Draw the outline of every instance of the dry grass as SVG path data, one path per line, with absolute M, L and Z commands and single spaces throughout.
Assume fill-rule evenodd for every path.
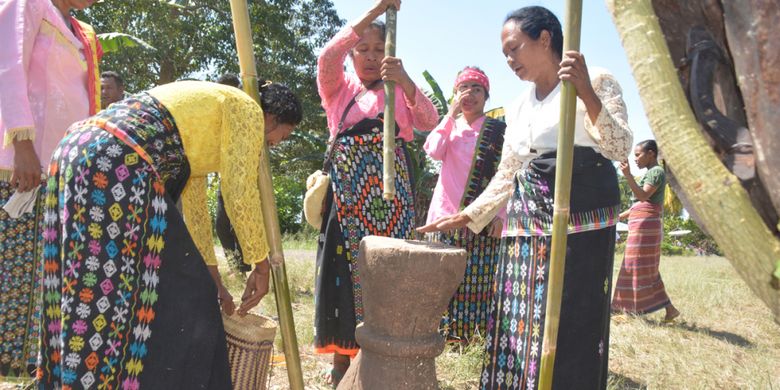
M 672 257 L 663 259 L 661 270 L 669 295 L 682 314 L 676 324 L 660 325 L 663 311 L 641 317 L 630 317 L 626 322 L 612 324 L 610 351 L 610 374 L 608 390 L 643 389 L 780 389 L 780 327 L 773 320 L 768 309 L 754 296 L 725 259 L 718 257 Z M 319 373 L 329 367 L 328 357 L 312 354 L 313 288 L 314 252 L 305 250 L 286 251 L 288 263 L 287 268 L 291 289 L 297 292 L 293 309 L 304 371 L 304 383 L 310 389 L 328 389 Z M 441 389 L 478 389 L 483 351 L 482 346 L 478 344 L 462 348 L 450 347 L 436 360 Z M 283 366 L 277 366 L 272 373 L 272 389 L 287 389 L 286 372 Z M 272 299 L 266 299 L 263 306 L 267 313 L 275 313 Z M 616 262 L 615 276 L 621 262 L 619 257 Z
M 624 322 L 612 322 L 609 389 L 755 389 L 780 390 L 780 326 L 774 322 L 768 309 L 754 296 L 725 259 L 717 257 L 672 257 L 662 259 L 661 271 L 669 294 L 682 313 L 676 324 L 661 325 L 662 312 L 640 317 L 630 317 Z M 304 379 L 307 389 L 328 389 L 320 373 L 330 367 L 328 357 L 314 354 L 312 348 L 314 307 L 313 296 L 315 257 L 313 250 L 307 249 L 286 250 L 288 282 L 293 296 L 293 311 L 304 373 Z M 477 389 L 483 355 L 481 344 L 466 347 L 448 347 L 436 361 L 440 384 L 443 389 Z M 281 362 L 274 366 L 270 379 L 271 389 L 287 389 L 287 375 L 284 364 L 280 337 L 277 333 L 275 355 Z M 223 267 L 226 282 L 235 297 L 239 298 L 243 288 L 242 275 L 231 274 Z M 271 292 L 257 311 L 276 317 L 276 307 Z M 0 389 L 19 388 L 9 384 L 0 384 Z M 615 275 L 620 264 L 617 257 Z
M 754 296 L 725 259 L 717 257 L 673 257 L 662 259 L 661 273 L 672 300 L 683 314 L 674 325 L 659 325 L 663 312 L 631 318 L 625 323 L 612 323 L 610 349 L 611 389 L 780 389 L 780 326 L 774 322 L 768 309 Z

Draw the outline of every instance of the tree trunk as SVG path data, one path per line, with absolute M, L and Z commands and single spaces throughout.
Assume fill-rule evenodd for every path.
M 627 54 L 652 129 L 671 169 L 680 183 L 685 195 L 709 232 L 723 250 L 739 274 L 753 291 L 773 312 L 780 323 L 780 284 L 775 268 L 780 257 L 780 240 L 772 234 L 752 205 L 748 195 L 739 182 L 721 163 L 700 131 L 681 86 L 662 32 L 650 0 L 606 0 Z
M 775 172 L 780 165 L 780 131 L 777 126 L 780 121 L 780 47 L 780 6 L 777 1 L 755 0 L 746 1 L 724 1 L 724 12 L 725 28 L 730 46 L 734 52 L 734 65 L 747 112 L 747 118 L 755 144 L 756 164 L 760 179 L 767 191 L 775 210 L 780 214 L 780 176 Z
M 690 100 L 702 97 L 690 96 L 689 87 L 701 74 L 693 75 L 689 58 L 687 38 L 691 29 L 701 27 L 712 35 L 713 41 L 723 56 L 722 63 L 713 70 L 712 96 L 719 110 L 729 119 L 744 127 L 748 126 L 745 110 L 746 105 L 743 99 L 744 85 L 740 91 L 737 74 L 747 74 L 742 72 L 735 73 L 734 62 L 739 64 L 745 50 L 752 52 L 760 51 L 753 40 L 737 46 L 732 35 L 746 36 L 750 34 L 731 34 L 727 40 L 727 30 L 728 18 L 724 19 L 724 10 L 719 1 L 697 0 L 652 0 L 652 4 L 681 83 Z M 761 130 L 752 126 L 750 132 L 755 152 L 755 163 L 758 173 L 756 178 L 742 181 L 743 187 L 747 190 L 754 208 L 757 210 L 771 230 L 777 235 L 778 212 L 780 207 L 774 207 L 770 195 L 773 188 L 780 192 L 780 179 L 776 179 L 774 184 L 771 179 L 777 177 L 768 175 L 766 159 L 762 159 L 762 151 L 768 143 L 766 136 L 773 128 Z M 718 154 L 720 160 L 724 162 L 729 158 L 722 147 L 717 147 L 715 141 L 703 125 L 709 119 L 698 118 L 703 133 Z M 685 197 L 681 195 L 681 200 L 691 214 L 692 218 L 702 226 L 701 219 L 694 211 Z M 679 186 L 674 177 L 674 172 L 670 172 L 669 182 L 675 190 L 679 192 Z M 738 47 L 736 60 L 732 55 L 732 47 Z M 726 8 L 730 5 L 734 2 L 725 2 Z
M 172 60 L 167 58 L 162 58 L 160 62 L 160 68 L 158 80 L 157 85 L 161 85 L 169 83 L 175 81 L 175 66 Z

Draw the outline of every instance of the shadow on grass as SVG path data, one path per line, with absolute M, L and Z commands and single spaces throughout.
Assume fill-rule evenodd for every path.
M 607 390 L 646 390 L 648 385 L 641 383 L 637 382 L 630 378 L 614 372 L 610 370 Z
M 728 343 L 737 346 L 744 348 L 753 348 L 755 345 L 747 339 L 739 335 L 724 331 L 719 331 L 704 327 L 697 326 L 696 324 L 689 324 L 685 322 L 677 321 L 671 324 L 666 324 L 656 320 L 651 320 L 643 317 L 642 320 L 651 325 L 668 327 L 702 334 Z

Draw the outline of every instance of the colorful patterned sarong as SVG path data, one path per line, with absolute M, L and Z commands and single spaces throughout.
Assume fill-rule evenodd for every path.
M 222 389 L 231 388 L 224 333 L 216 297 L 216 288 L 175 204 L 189 176 L 189 165 L 173 118 L 161 104 L 148 94 L 142 93 L 115 104 L 91 118 L 73 125 L 54 153 L 47 183 L 43 214 L 44 304 L 42 359 L 39 373 L 40 389 L 98 388 L 131 390 L 142 388 L 195 388 Z
M 413 196 L 404 141 L 398 140 L 394 162 L 396 171 L 395 185 L 397 194 L 392 203 L 383 200 L 383 163 L 382 120 L 366 119 L 339 135 L 334 147 L 333 164 L 330 172 L 332 191 L 327 196 L 325 208 L 326 212 L 318 245 L 315 302 L 315 348 L 318 353 L 337 353 L 345 355 L 355 355 L 359 349 L 354 339 L 355 326 L 363 317 L 362 296 L 357 259 L 360 242 L 364 236 L 373 235 L 406 239 L 411 238 L 414 227 Z
M 484 335 L 486 329 L 489 309 L 493 294 L 494 275 L 500 256 L 501 238 L 490 237 L 488 230 L 475 234 L 467 229 L 461 229 L 454 233 L 440 233 L 435 241 L 465 249 L 467 253 L 467 263 L 463 280 L 454 295 L 442 319 L 442 331 L 448 341 L 469 341 L 476 335 Z
M 40 334 L 41 298 L 41 283 L 42 267 L 40 253 L 40 210 L 42 195 L 42 190 L 38 197 L 34 211 L 13 219 L 0 207 L 0 377 L 28 377 L 33 374 L 37 358 Z M 0 180 L 0 206 L 5 204 L 15 191 L 8 181 Z
M 615 287 L 615 292 L 612 303 L 612 310 L 638 314 L 650 313 L 668 306 L 671 302 L 667 294 L 659 272 L 659 268 L 663 235 L 662 211 L 664 207 L 648 202 L 637 202 L 631 207 L 628 223 L 629 231 L 623 261 Z
M 482 389 L 535 389 L 538 385 L 545 323 L 551 236 L 541 229 L 551 211 L 554 191 L 555 157 L 554 152 L 532 161 L 529 168 L 521 172 L 516 179 L 513 195 L 507 206 L 508 221 L 516 227 L 514 236 L 505 236 L 501 249 L 501 258 L 496 271 L 493 295 L 485 339 L 486 351 L 481 380 Z M 609 308 L 616 219 L 589 219 L 584 225 L 572 220 L 568 237 L 562 302 L 553 383 L 554 389 L 606 389 L 609 336 Z M 620 203 L 616 171 L 609 161 L 589 148 L 576 147 L 574 155 L 571 208 L 574 215 L 607 216 Z
M 484 334 L 486 327 L 489 306 L 492 298 L 492 289 L 495 267 L 499 260 L 501 239 L 492 237 L 487 229 L 476 235 L 468 229 L 462 229 L 454 233 L 439 233 L 437 241 L 465 249 L 468 255 L 466 268 L 463 280 L 451 301 L 448 309 L 443 318 L 442 327 L 446 336 L 450 340 L 468 341 L 476 334 Z M 484 122 L 477 141 L 472 164 L 467 183 L 460 206 L 461 210 L 469 205 L 483 192 L 490 180 L 495 174 L 500 159 L 506 124 L 488 117 Z

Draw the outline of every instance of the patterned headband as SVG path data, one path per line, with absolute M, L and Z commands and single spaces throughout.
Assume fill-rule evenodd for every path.
M 490 85 L 489 80 L 485 73 L 478 69 L 474 68 L 466 68 L 459 74 L 456 80 L 455 85 L 456 87 L 464 82 L 471 81 L 476 82 L 483 86 L 488 93 L 490 89 Z

